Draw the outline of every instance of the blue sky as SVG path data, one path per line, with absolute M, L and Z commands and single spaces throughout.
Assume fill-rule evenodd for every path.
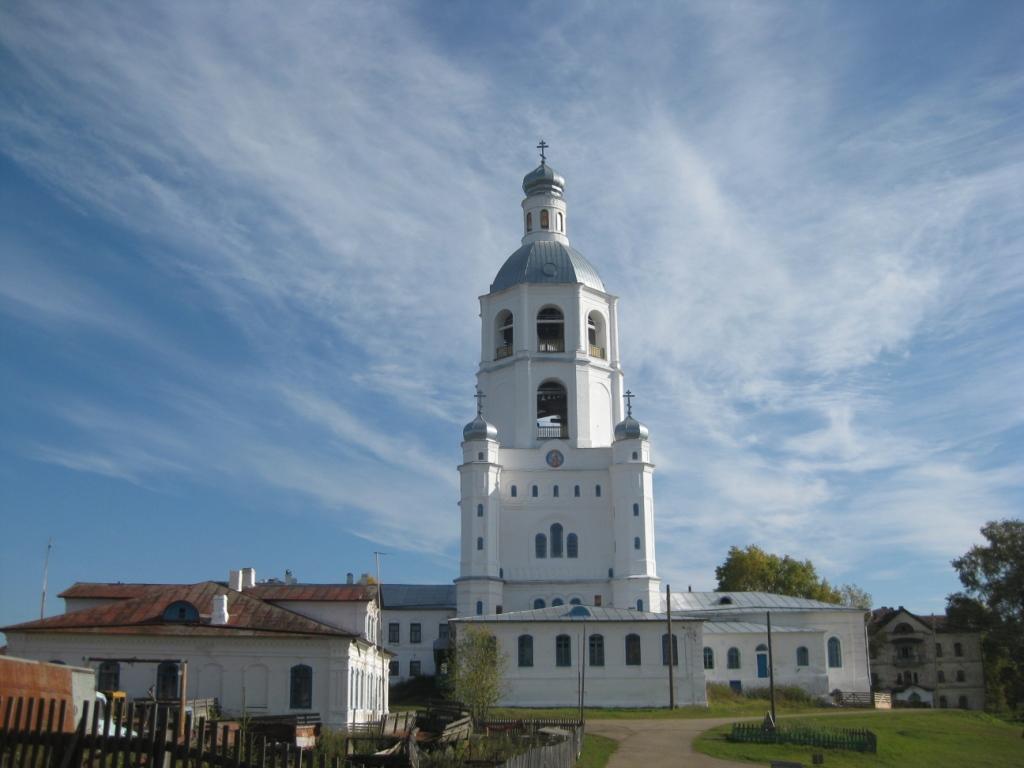
M 0 8 L 0 505 L 0 624 L 31 618 L 37 610 L 43 552 L 54 536 L 49 613 L 62 609 L 54 594 L 75 580 L 196 581 L 252 564 L 261 578 L 292 568 L 303 581 L 334 581 L 373 567 L 372 551 L 383 548 L 386 580 L 445 581 L 456 575 L 459 431 L 471 414 L 478 341 L 477 299 L 519 240 L 519 184 L 544 136 L 552 164 L 567 177 L 571 241 L 596 265 L 610 291 L 620 296 L 622 362 L 655 453 L 659 572 L 676 588 L 713 588 L 715 567 L 734 543 L 810 558 L 831 582 L 856 582 L 883 603 L 937 611 L 957 583 L 948 562 L 976 541 L 983 521 L 1020 515 L 1024 481 L 1024 237 L 1024 7 L 1017 3 L 307 3 L 5 3 Z

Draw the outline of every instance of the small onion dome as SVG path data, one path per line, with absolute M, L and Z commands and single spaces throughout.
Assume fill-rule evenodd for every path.
M 529 196 L 547 192 L 558 197 L 562 197 L 566 179 L 545 163 L 542 164 L 526 175 L 523 180 L 522 187 L 525 195 Z
M 485 440 L 497 440 L 497 430 L 495 426 L 489 423 L 479 414 L 475 419 L 464 427 L 464 441 Z
M 644 440 L 648 439 L 648 428 L 631 416 L 628 417 L 615 426 L 614 433 L 615 441 L 635 439 L 640 439 Z

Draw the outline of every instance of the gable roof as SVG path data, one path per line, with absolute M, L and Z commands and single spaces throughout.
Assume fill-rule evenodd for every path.
M 355 602 L 375 600 L 375 586 L 362 584 L 299 583 L 291 584 L 264 582 L 244 590 L 245 594 L 265 600 L 274 601 L 310 601 Z M 176 585 L 139 583 L 107 583 L 77 582 L 57 596 L 66 599 L 126 599 L 141 596 L 156 587 L 168 587 Z M 227 588 L 226 582 L 208 582 L 218 584 Z M 190 585 L 177 585 L 184 588 Z
M 897 608 L 885 607 L 874 610 L 869 623 L 879 629 L 884 628 L 898 617 L 904 615 L 916 621 L 925 627 L 927 631 L 941 631 L 945 629 L 947 616 L 934 614 L 924 615 L 918 615 L 901 606 Z
M 456 590 L 454 584 L 429 585 L 411 584 L 390 584 L 386 583 L 381 585 L 382 604 L 384 609 L 409 609 L 413 608 L 428 609 L 456 609 Z
M 129 588 L 121 590 L 108 590 L 104 596 L 118 598 L 116 602 L 2 628 L 7 631 L 148 635 L 263 636 L 299 635 L 310 636 L 360 637 L 355 633 L 306 617 L 251 594 L 251 590 L 236 592 L 217 582 L 207 581 L 188 585 L 162 584 L 104 585 Z M 166 622 L 162 616 L 168 606 L 179 601 L 189 602 L 198 609 L 200 619 L 197 623 Z M 226 625 L 212 625 L 209 618 L 214 596 L 227 595 L 229 619 Z M 98 596 L 94 593 L 85 594 L 86 590 L 78 590 L 73 597 Z M 77 585 L 63 594 L 72 593 Z

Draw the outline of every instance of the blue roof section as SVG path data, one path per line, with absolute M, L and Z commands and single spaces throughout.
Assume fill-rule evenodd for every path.
M 445 609 L 454 611 L 456 607 L 456 590 L 454 584 L 429 585 L 409 584 L 390 584 L 384 583 L 381 588 L 382 605 L 384 609 Z
M 605 288 L 596 270 L 585 257 L 573 248 L 560 242 L 543 240 L 525 244 L 509 256 L 497 274 L 490 288 L 492 294 L 522 283 L 563 284 L 579 283 L 603 292 Z

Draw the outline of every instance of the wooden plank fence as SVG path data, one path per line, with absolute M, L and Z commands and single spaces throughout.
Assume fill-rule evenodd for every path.
M 815 727 L 795 726 L 778 726 L 774 729 L 766 728 L 761 723 L 734 723 L 728 739 L 732 741 L 748 743 L 790 744 L 873 753 L 877 753 L 877 735 L 866 729 L 824 729 Z
M 322 753 L 316 761 L 312 750 L 300 750 L 291 744 L 275 742 L 239 731 L 201 716 L 194 720 L 191 712 L 185 713 L 184 739 L 179 737 L 179 710 L 175 707 L 146 707 L 144 712 L 132 702 L 117 701 L 105 715 L 100 707 L 84 701 L 82 714 L 75 732 L 63 732 L 60 727 L 67 703 L 63 701 L 16 698 L 0 699 L 2 718 L 0 730 L 0 768 L 340 768 L 340 757 L 327 761 Z

